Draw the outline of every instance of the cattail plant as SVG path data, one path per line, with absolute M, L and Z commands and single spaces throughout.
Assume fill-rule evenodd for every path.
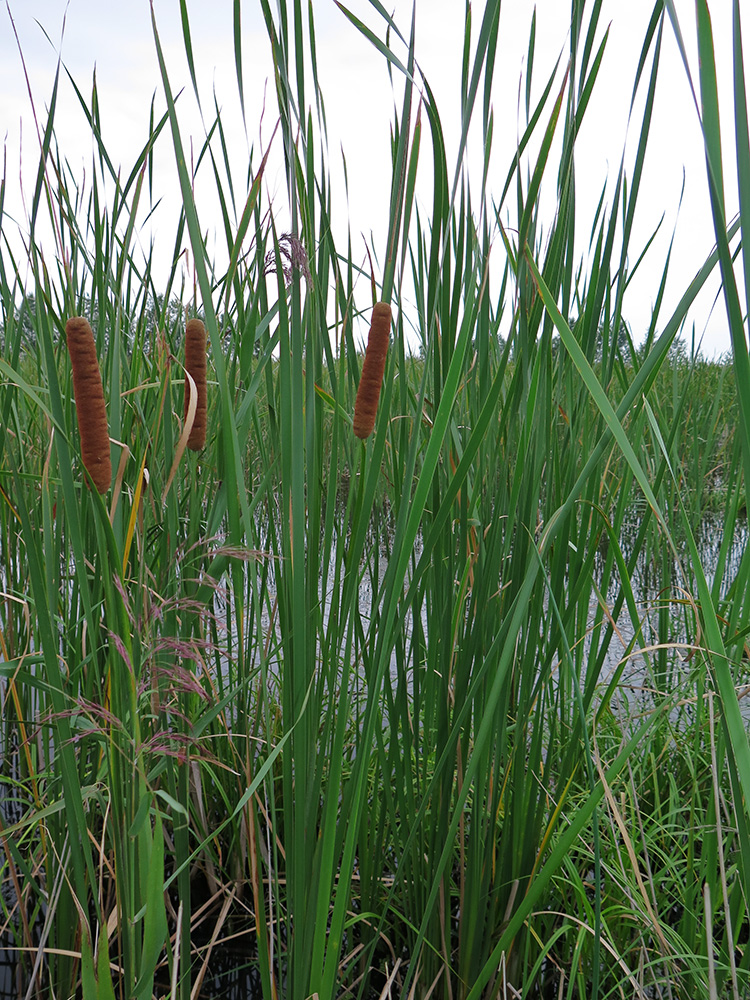
M 384 372 L 390 333 L 391 317 L 391 308 L 386 302 L 379 302 L 374 305 L 365 357 L 355 404 L 353 424 L 354 434 L 363 441 L 373 432 Z
M 197 391 L 197 404 L 194 421 L 188 439 L 187 446 L 192 450 L 202 450 L 205 445 L 207 425 L 207 393 L 206 380 L 207 372 L 206 349 L 206 333 L 204 325 L 200 319 L 194 318 L 187 323 L 185 338 L 185 369 L 194 380 Z M 189 380 L 185 378 L 184 408 L 185 420 L 187 418 L 190 396 Z
M 74 392 L 81 445 L 81 452 L 83 463 L 99 493 L 105 493 L 110 486 L 112 475 L 107 415 L 93 332 L 87 320 L 81 317 L 73 317 L 66 323 L 66 338 L 72 365 Z

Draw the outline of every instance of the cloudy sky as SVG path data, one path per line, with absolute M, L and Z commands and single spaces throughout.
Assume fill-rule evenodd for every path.
M 29 200 L 38 156 L 35 124 L 13 27 L 18 35 L 38 116 L 43 122 L 59 56 L 67 70 L 88 98 L 95 66 L 105 143 L 112 159 L 128 173 L 146 138 L 152 94 L 157 93 L 157 112 L 164 108 L 147 0 L 11 0 L 0 12 L 0 130 L 5 144 L 6 211 L 22 221 L 21 184 Z M 662 232 L 626 299 L 625 312 L 636 336 L 647 329 L 668 242 L 676 234 L 664 321 L 714 244 L 699 127 L 685 72 L 670 30 L 666 36 L 650 146 L 632 247 L 636 255 L 663 215 Z M 340 148 L 346 156 L 350 199 L 339 206 L 342 220 L 349 218 L 355 252 L 364 256 L 365 238 L 384 243 L 390 176 L 389 131 L 395 97 L 381 55 L 352 26 L 332 0 L 314 0 L 319 75 L 326 106 L 331 176 L 343 192 Z M 199 86 L 204 107 L 210 112 L 215 92 L 229 130 L 232 156 L 240 179 L 251 148 L 265 148 L 273 131 L 272 98 L 274 88 L 268 38 L 257 0 L 242 3 L 243 66 L 247 135 L 238 108 L 233 42 L 233 0 L 187 0 Z M 603 0 L 600 34 L 610 24 L 610 37 L 599 82 L 581 134 L 576 158 L 580 236 L 587 235 L 601 190 L 618 169 L 624 143 L 633 79 L 653 0 Z M 417 54 L 441 110 L 449 153 L 455 163 L 459 129 L 459 79 L 465 0 L 417 0 Z M 525 62 L 533 4 L 528 0 L 503 0 L 494 87 L 495 139 L 492 164 L 498 190 L 504 180 L 519 130 L 518 93 Z M 194 100 L 185 55 L 178 0 L 154 0 L 156 19 L 174 91 L 186 87 L 180 106 L 184 133 L 194 135 L 197 149 L 205 133 Z M 564 0 L 537 0 L 537 43 L 534 76 L 538 93 L 567 41 L 570 4 Z M 63 79 L 56 118 L 58 143 L 75 171 L 90 171 L 93 144 L 87 124 L 68 79 Z M 725 104 L 724 141 L 731 157 L 731 6 L 728 0 L 710 2 Z M 707 354 L 729 349 L 723 301 L 713 306 L 717 283 L 701 298 L 690 318 Z M 166 136 L 157 165 L 156 187 L 163 198 L 160 219 L 175 219 L 179 204 L 173 154 Z M 283 168 L 277 160 L 267 173 L 267 188 L 281 219 L 285 213 Z M 694 65 L 694 5 L 691 0 L 675 0 L 685 37 Z M 351 0 L 345 5 L 383 38 L 384 24 L 367 0 Z M 397 22 L 408 35 L 412 0 L 389 0 Z M 637 118 L 625 160 L 631 165 L 639 125 Z M 165 221 L 167 257 L 172 249 L 174 222 Z M 732 211 L 737 202 L 730 170 L 726 185 Z M 206 203 L 200 223 L 210 230 L 213 208 Z M 473 18 L 478 27 L 484 4 L 474 0 Z M 429 170 L 429 145 L 421 153 Z M 12 239 L 8 217 L 3 228 Z

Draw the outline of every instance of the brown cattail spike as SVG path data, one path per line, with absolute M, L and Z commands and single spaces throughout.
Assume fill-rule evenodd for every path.
M 188 438 L 187 446 L 192 450 L 201 450 L 205 447 L 207 424 L 207 388 L 206 333 L 204 325 L 200 319 L 192 319 L 187 323 L 185 338 L 185 368 L 195 382 L 197 393 L 197 406 L 193 425 Z M 185 418 L 187 418 L 190 395 L 190 386 L 187 377 L 185 381 L 184 410 Z
M 66 323 L 66 337 L 73 370 L 73 383 L 83 463 L 100 494 L 106 492 L 111 484 L 112 474 L 107 417 L 101 377 L 92 329 L 85 318 L 73 317 Z
M 365 357 L 355 404 L 353 424 L 354 435 L 363 440 L 371 434 L 374 428 L 377 409 L 385 368 L 391 322 L 391 308 L 387 303 L 379 302 L 374 305 Z

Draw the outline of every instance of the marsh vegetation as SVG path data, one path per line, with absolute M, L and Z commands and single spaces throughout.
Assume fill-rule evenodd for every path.
M 236 957 L 236 982 L 267 1000 L 346 997 L 737 998 L 750 992 L 750 751 L 739 702 L 748 682 L 750 556 L 744 543 L 750 442 L 750 362 L 731 256 L 748 219 L 725 219 L 710 24 L 698 0 L 704 128 L 718 243 L 670 316 L 657 300 L 649 330 L 631 332 L 622 311 L 626 287 L 643 248 L 629 245 L 671 4 L 655 3 L 633 91 L 634 162 L 621 166 L 581 255 L 575 208 L 575 141 L 609 43 L 594 3 L 574 0 L 566 65 L 536 67 L 531 34 L 518 146 L 500 186 L 470 185 L 461 150 L 446 150 L 440 116 L 408 30 L 390 25 L 373 2 L 371 27 L 389 64 L 399 101 L 391 127 L 392 176 L 387 246 L 372 248 L 369 274 L 354 264 L 351 240 L 334 243 L 332 194 L 315 58 L 302 5 L 262 3 L 273 54 L 290 223 L 280 232 L 264 191 L 262 153 L 238 172 L 226 155 L 227 122 L 217 110 L 193 163 L 219 199 L 227 265 L 218 269 L 205 250 L 205 224 L 158 35 L 164 117 L 154 113 L 140 149 L 118 170 L 102 142 L 97 99 L 77 90 L 95 145 L 85 189 L 55 140 L 54 93 L 42 136 L 38 183 L 29 209 L 23 265 L 6 237 L 0 247 L 0 684 L 2 945 L 17 956 L 15 995 L 86 999 L 217 996 L 217 955 Z M 64 327 L 72 316 L 88 317 L 96 340 L 111 441 L 112 482 L 101 494 L 87 484 Z M 156 143 L 172 145 L 184 205 L 177 230 L 155 236 L 174 250 L 172 272 L 159 288 L 133 237 L 151 183 L 149 166 Z M 463 139 L 477 128 L 490 155 L 500 1 L 489 0 L 467 29 L 461 97 Z M 365 336 L 375 300 L 391 303 L 392 330 L 373 434 L 361 442 L 351 428 Z M 679 341 L 692 301 L 719 268 L 734 345 L 731 357 L 709 362 Z M 186 322 L 201 317 L 208 341 L 205 446 L 186 447 L 192 413 L 183 370 Z M 735 104 L 723 112 L 736 126 L 742 211 L 750 207 L 750 156 L 738 35 Z M 697 545 L 707 515 L 720 522 L 710 570 Z M 557 190 L 555 219 L 539 218 L 542 182 Z M 418 208 L 414 191 L 424 173 L 433 185 L 429 214 Z M 637 658 L 639 698 L 625 694 Z M 530 76 L 546 73 L 534 104 Z M 241 90 L 240 34 L 233 48 Z

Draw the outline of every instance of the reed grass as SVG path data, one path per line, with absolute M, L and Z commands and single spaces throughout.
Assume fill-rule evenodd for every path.
M 718 242 L 670 316 L 658 295 L 648 331 L 628 330 L 625 291 L 637 266 L 668 269 L 631 240 L 666 32 L 678 24 L 672 4 L 655 3 L 632 88 L 631 130 L 639 136 L 634 158 L 618 165 L 582 253 L 576 208 L 575 145 L 612 38 L 599 22 L 600 3 L 573 2 L 568 52 L 557 66 L 539 67 L 531 28 L 516 151 L 493 187 L 494 71 L 504 52 L 499 0 L 465 18 L 458 148 L 447 148 L 441 112 L 419 67 L 418 36 L 373 3 L 366 23 L 339 3 L 341 16 L 381 52 L 393 80 L 392 177 L 386 245 L 372 245 L 364 274 L 334 194 L 311 6 L 261 3 L 271 47 L 286 184 L 283 232 L 263 187 L 268 149 L 236 166 L 225 137 L 249 124 L 203 106 L 206 129 L 188 171 L 187 144 L 155 15 L 151 18 L 160 71 L 162 117 L 152 106 L 132 163 L 115 166 L 103 144 L 100 100 L 72 83 L 94 139 L 89 188 L 83 190 L 55 138 L 56 79 L 42 133 L 37 187 L 29 207 L 28 282 L 1 225 L 0 562 L 2 944 L 19 949 L 19 979 L 27 996 L 192 998 L 249 965 L 262 997 L 671 997 L 743 997 L 750 987 L 748 936 L 748 746 L 741 706 L 747 674 L 750 561 L 746 546 L 747 350 L 730 249 L 747 221 L 724 219 L 707 9 L 699 2 L 703 111 Z M 72 314 L 91 316 L 115 469 L 110 504 L 81 485 L 75 425 L 82 411 L 58 343 Z M 172 267 L 163 284 L 135 246 L 142 213 L 160 215 L 149 169 L 156 143 L 171 146 L 184 207 L 167 240 Z M 678 344 L 692 302 L 719 266 L 734 334 L 732 359 L 711 363 Z M 197 177 L 212 185 L 220 207 L 223 264 L 208 257 Z M 735 128 L 746 129 L 738 4 L 735 0 Z M 377 369 L 358 352 L 372 301 L 382 344 Z M 202 71 L 182 0 L 184 46 L 197 98 Z M 232 38 L 239 96 L 243 98 L 241 4 L 235 0 Z M 465 149 L 476 134 L 487 156 L 480 182 L 470 182 Z M 711 567 L 699 545 L 707 510 L 721 521 Z M 745 211 L 747 146 L 739 143 L 738 170 Z M 556 217 L 542 217 L 541 191 L 556 191 Z M 50 214 L 56 246 L 40 238 L 43 215 Z M 416 194 L 425 178 L 433 193 L 427 209 Z M 191 449 L 182 439 L 195 401 Z

